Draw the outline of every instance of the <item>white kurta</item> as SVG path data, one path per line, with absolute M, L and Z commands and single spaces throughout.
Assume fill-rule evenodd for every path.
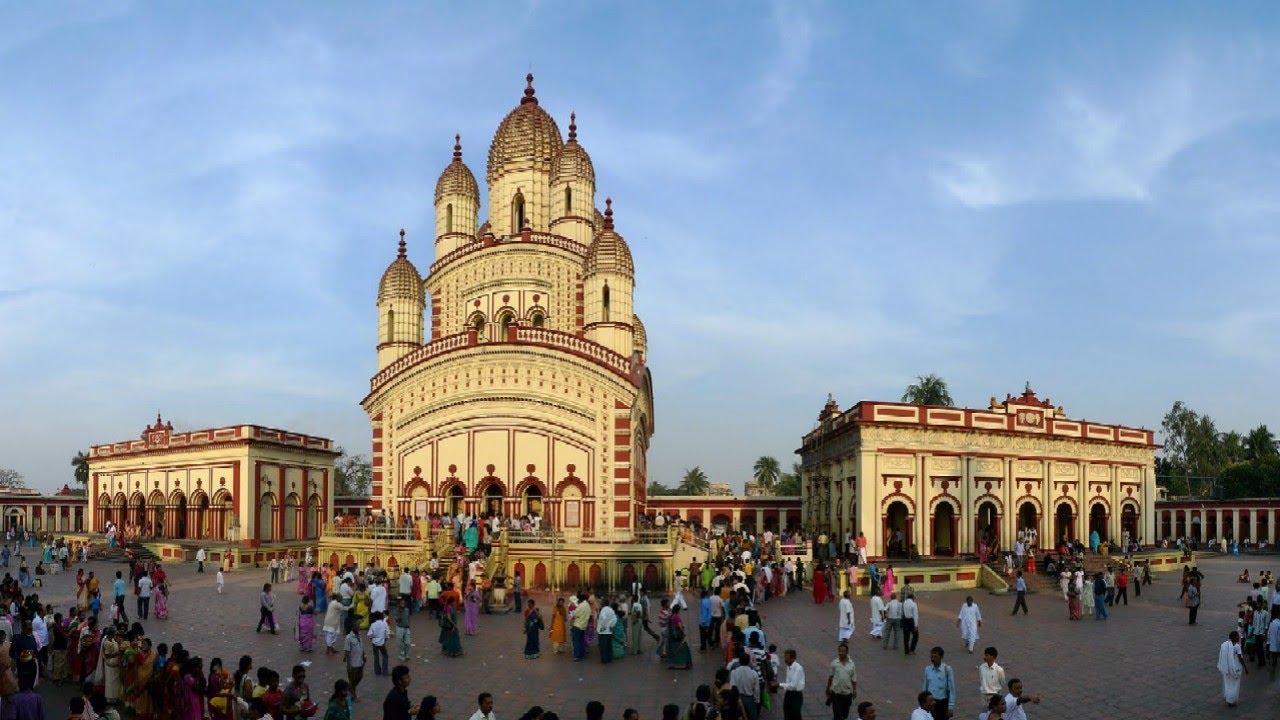
M 1232 704 L 1238 703 L 1243 666 L 1239 656 L 1239 646 L 1228 639 L 1220 647 L 1217 667 L 1223 678 L 1223 694 L 1227 703 Z
M 966 603 L 961 606 L 958 616 L 960 633 L 963 640 L 967 643 L 969 648 L 972 649 L 973 645 L 979 638 L 979 624 L 982 619 L 979 608 L 976 603 L 971 605 Z
M 854 614 L 852 602 L 847 598 L 841 598 L 839 605 L 839 613 L 838 636 L 841 641 L 847 640 L 852 637 L 854 630 Z
M 885 607 L 885 603 L 879 594 L 872 596 L 870 603 L 870 622 L 871 626 L 870 635 L 877 638 L 881 637 L 884 623 L 883 614 Z

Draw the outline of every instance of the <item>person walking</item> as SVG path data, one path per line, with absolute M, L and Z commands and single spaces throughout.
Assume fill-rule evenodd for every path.
M 914 598 L 914 592 L 904 591 L 905 598 L 903 602 L 903 618 L 902 623 L 903 629 L 904 655 L 911 655 L 915 653 L 919 638 L 919 625 L 920 619 L 918 606 Z
M 1189 625 L 1195 625 L 1198 611 L 1201 601 L 1201 594 L 1198 582 L 1193 580 L 1187 585 L 1186 592 L 1186 603 L 1189 613 Z
M 1026 599 L 1027 586 L 1024 578 L 1022 570 L 1018 570 L 1016 574 L 1015 586 L 1016 594 L 1016 599 L 1012 614 L 1016 616 L 1020 607 L 1024 614 L 1029 614 Z
M 1107 589 L 1104 577 L 1102 573 L 1097 573 L 1093 582 L 1092 594 L 1094 598 L 1095 612 L 1095 620 L 1105 620 L 1109 617 L 1106 608 L 1106 597 Z
M 1039 704 L 1041 700 L 1040 696 L 1024 695 L 1022 683 L 1019 679 L 1015 678 L 1008 681 L 1009 692 L 1005 697 L 1006 708 L 1004 720 L 1026 720 L 1026 714 L 1023 705 L 1030 703 Z
M 386 646 L 390 635 L 390 629 L 381 612 L 374 612 L 367 633 L 371 641 L 375 670 L 375 676 L 390 675 L 389 654 Z
M 893 650 L 898 650 L 898 635 L 901 627 L 903 612 L 902 603 L 896 595 L 891 597 L 885 608 L 885 626 L 883 630 L 882 649 L 888 649 L 891 636 L 893 640 Z
M 265 623 L 268 626 L 272 634 L 278 634 L 274 614 L 274 596 L 271 583 L 265 583 L 262 591 L 260 595 L 260 620 L 255 632 L 260 633 Z
M 204 564 L 207 558 L 207 554 L 205 549 L 202 547 L 197 550 L 195 557 L 197 564 L 197 573 L 204 573 Z
M 954 672 L 951 666 L 943 661 L 944 649 L 938 645 L 930 649 L 930 663 L 925 666 L 922 691 L 927 692 L 932 696 L 935 704 L 931 714 L 934 720 L 946 720 L 953 716 L 957 697 L 955 686 Z
M 848 654 L 849 650 L 847 643 L 841 643 L 838 647 L 838 657 L 830 663 L 830 672 L 827 683 L 826 690 L 828 701 L 832 708 L 833 720 L 847 720 L 853 701 L 857 695 L 857 681 L 855 664 Z
M 1222 675 L 1223 689 L 1223 695 L 1228 707 L 1234 708 L 1238 706 L 1242 675 L 1249 672 L 1241 657 L 1240 636 L 1234 629 L 1220 647 L 1217 668 Z
M 838 640 L 842 642 L 849 640 L 855 632 L 854 614 L 854 609 L 850 597 L 850 590 L 843 591 L 839 606 Z
M 397 646 L 397 658 L 402 662 L 409 660 L 411 644 L 411 600 L 406 600 L 402 597 L 398 603 L 395 613 L 396 622 L 395 631 Z
M 957 621 L 957 626 L 960 630 L 961 639 L 965 642 L 968 651 L 971 655 L 974 650 L 974 646 L 979 637 L 978 629 L 982 623 L 982 618 L 979 608 L 974 601 L 972 596 L 967 596 L 965 602 L 960 609 Z
M 805 686 L 805 675 L 803 667 L 797 662 L 797 652 L 793 649 L 787 649 L 784 653 L 785 675 L 777 688 L 783 692 L 783 720 L 801 720 L 803 704 L 803 694 Z
M 363 646 L 357 629 L 353 624 L 348 630 L 344 642 L 343 657 L 350 689 L 351 699 L 355 701 L 359 701 L 358 686 L 363 677 L 365 661 Z
M 713 621 L 713 608 L 709 590 L 703 589 L 701 592 L 701 597 L 699 605 L 699 619 L 700 651 L 706 651 L 709 645 L 715 647 L 712 643 L 713 631 L 712 633 Z
M 983 663 L 978 666 L 980 685 L 980 691 L 983 698 L 984 704 L 989 703 L 994 698 L 1003 696 L 1005 685 L 1005 671 L 996 661 L 998 654 L 997 649 L 993 646 L 985 649 L 983 655 Z
M 1128 593 L 1129 577 L 1125 568 L 1122 566 L 1116 576 L 1115 585 L 1116 583 L 1116 597 L 1114 603 L 1117 606 L 1123 602 L 1126 607 L 1128 604 Z
M 150 604 L 153 591 L 153 580 L 144 572 L 138 581 L 137 585 L 138 589 L 137 606 L 138 617 L 142 620 L 147 620 L 149 616 Z

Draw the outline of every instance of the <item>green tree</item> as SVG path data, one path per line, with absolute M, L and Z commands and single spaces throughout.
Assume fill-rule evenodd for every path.
M 78 451 L 71 461 L 71 464 L 74 468 L 74 478 L 77 483 L 87 490 L 87 485 L 90 478 L 90 472 L 88 460 L 88 456 L 82 451 Z
M 802 468 L 800 463 L 794 462 L 792 466 L 791 472 L 783 473 L 775 492 L 775 496 L 799 496 L 801 493 L 801 484 Z
M 928 405 L 952 407 L 954 403 L 946 383 L 941 377 L 935 374 L 930 374 L 916 377 L 916 382 L 908 385 L 902 397 L 902 402 L 920 405 Z
M 657 481 L 650 481 L 647 486 L 647 496 L 654 496 L 672 495 L 677 494 L 677 488 L 674 488 Z
M 781 476 L 780 464 L 776 458 L 769 456 L 761 456 L 755 463 L 753 467 L 753 475 L 755 480 L 766 493 L 774 492 Z
M 708 493 L 710 483 L 706 474 L 701 470 L 699 466 L 686 470 L 681 482 L 677 487 L 679 494 L 686 495 L 704 495 Z
M 1218 488 L 1225 499 L 1245 498 L 1270 498 L 1280 494 L 1280 456 L 1272 455 L 1265 457 L 1236 464 L 1223 471 Z
M 1262 424 L 1248 432 L 1243 442 L 1247 458 L 1251 460 L 1257 460 L 1278 455 L 1277 442 L 1274 434 L 1268 429 L 1266 425 Z
M 1190 478 L 1186 494 L 1196 496 L 1207 496 L 1213 493 L 1212 479 L 1217 477 L 1226 466 L 1223 441 L 1212 418 L 1198 413 L 1188 407 L 1181 401 L 1177 401 L 1162 421 L 1162 430 L 1164 437 L 1164 454 L 1171 476 L 1176 477 Z
M 13 469 L 0 467 L 0 488 L 26 488 L 25 481 L 21 473 Z
M 368 496 L 371 488 L 373 472 L 371 462 L 368 456 L 359 454 L 351 455 L 344 448 L 336 448 L 340 454 L 335 460 L 334 486 L 336 496 Z
M 1236 463 L 1242 462 L 1248 458 L 1244 436 L 1234 430 L 1221 433 L 1219 440 L 1218 459 L 1223 468 L 1228 467 Z

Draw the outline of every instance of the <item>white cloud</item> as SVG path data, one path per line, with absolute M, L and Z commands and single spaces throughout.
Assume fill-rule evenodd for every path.
M 761 121 L 773 115 L 789 100 L 808 69 L 812 48 L 814 31 L 812 18 L 806 5 L 775 0 L 772 10 L 772 22 L 777 34 L 777 54 L 769 59 L 767 70 L 755 86 L 749 99 L 756 120 Z

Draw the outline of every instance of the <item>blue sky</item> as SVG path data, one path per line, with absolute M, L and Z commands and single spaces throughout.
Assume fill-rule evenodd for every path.
M 469 164 L 479 176 L 496 123 L 516 104 L 530 67 L 543 105 L 566 126 L 570 109 L 637 262 L 637 307 L 648 328 L 657 407 L 650 475 L 668 483 L 698 464 L 716 481 L 741 484 L 757 456 L 772 453 L 786 465 L 830 391 L 844 407 L 859 399 L 896 399 L 915 374 L 939 372 L 965 406 L 1032 384 L 1078 418 L 1153 427 L 1178 398 L 1236 430 L 1279 421 L 1280 300 L 1275 292 L 1280 256 L 1280 13 L 1274 4 L 1105 3 L 746 3 L 161 4 L 7 3 L 0 10 L 0 466 L 16 467 L 38 488 L 61 487 L 76 449 L 136 436 L 159 409 L 185 429 L 252 421 L 327 436 L 367 453 L 368 423 L 358 405 L 374 367 L 375 286 L 405 226 L 413 258 L 429 254 L 433 186 L 460 131 Z

